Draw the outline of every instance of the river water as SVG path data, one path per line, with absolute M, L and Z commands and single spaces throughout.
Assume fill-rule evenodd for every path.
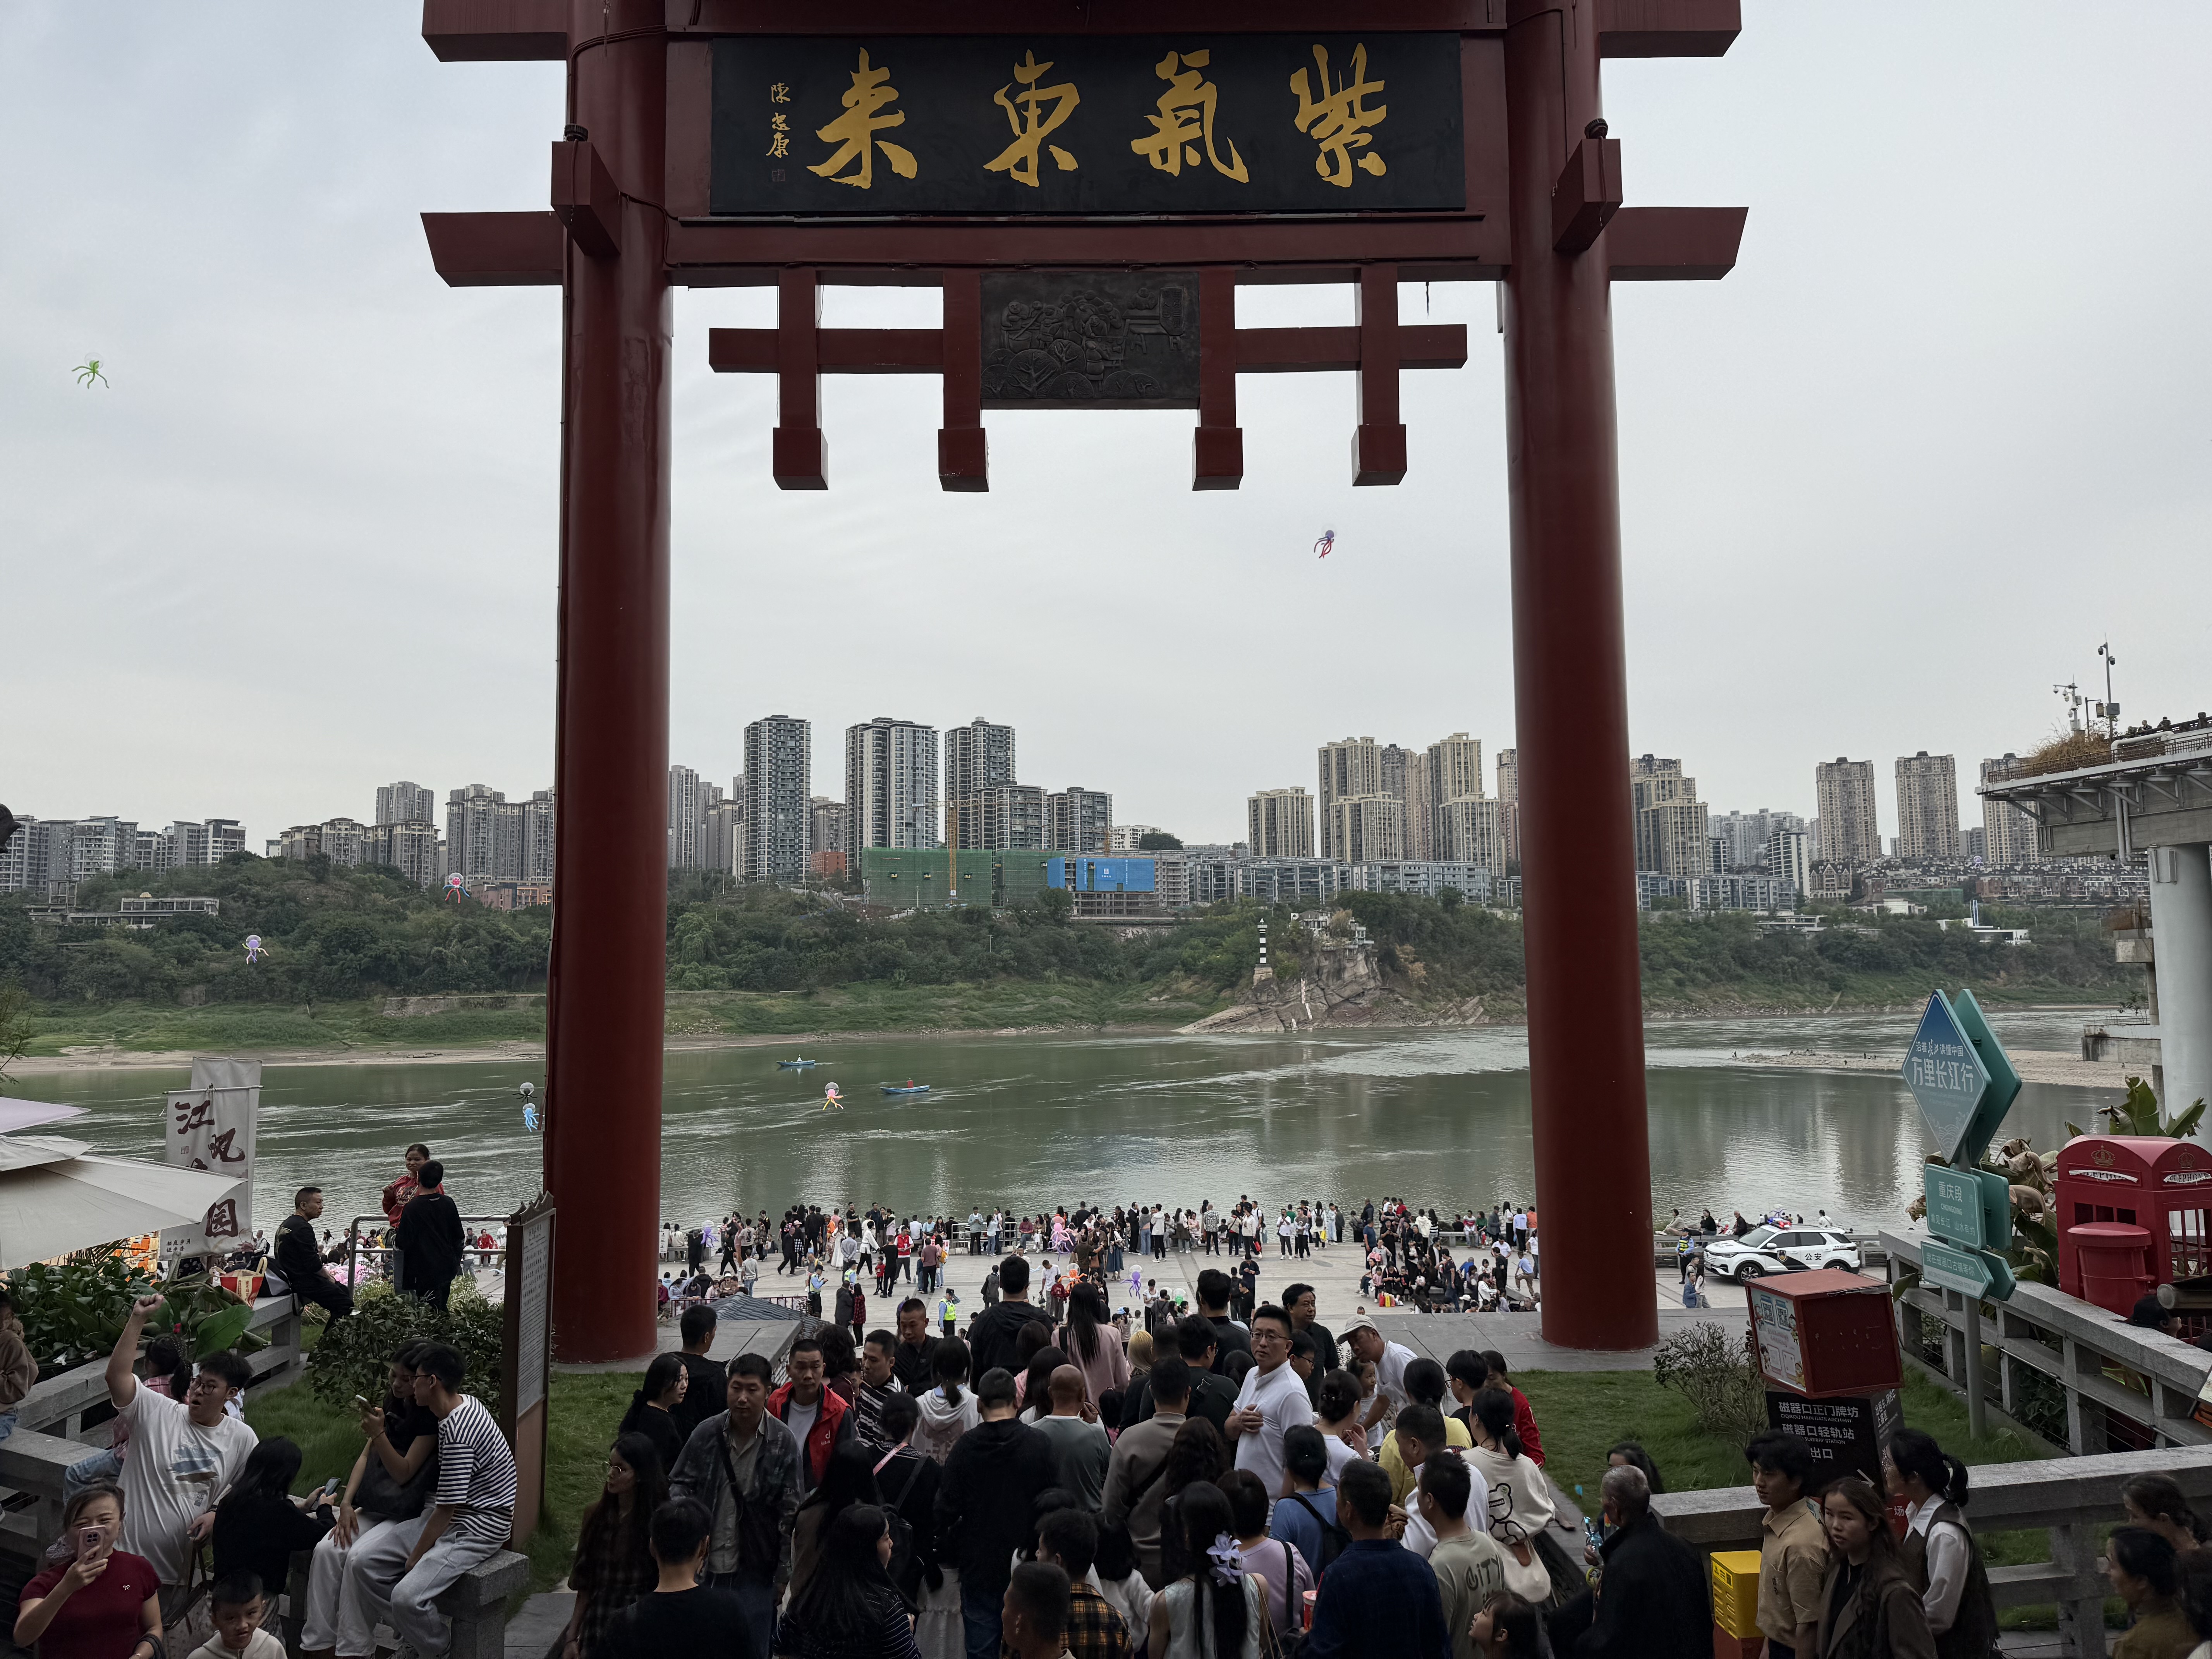
M 1322 1197 L 1345 1203 L 1390 1193 L 1443 1209 L 1532 1193 L 1526 1036 L 1517 1026 L 1462 1030 L 1282 1037 L 1147 1036 L 836 1039 L 805 1048 L 820 1069 L 779 1072 L 770 1048 L 684 1051 L 668 1055 L 664 1091 L 663 1214 L 690 1224 L 735 1206 L 776 1212 L 795 1199 L 963 1213 L 975 1204 L 1034 1209 L 1060 1203 Z M 1863 1228 L 1890 1222 L 1917 1193 L 1926 1144 L 1912 1099 L 1892 1073 L 1833 1073 L 1735 1063 L 1743 1051 L 1901 1052 L 1914 1017 L 1857 1015 L 1656 1023 L 1647 1030 L 1649 1103 L 1656 1213 L 1819 1208 Z M 370 1212 L 410 1141 L 430 1144 L 465 1213 L 505 1214 L 537 1191 L 540 1146 L 522 1127 L 518 1085 L 544 1079 L 537 1061 L 271 1067 L 264 1074 L 256 1174 L 256 1223 L 272 1229 L 298 1185 L 322 1185 L 331 1221 Z M 116 1156 L 156 1156 L 162 1091 L 188 1084 L 185 1072 L 89 1069 L 27 1078 L 9 1091 L 89 1108 L 90 1116 L 56 1128 Z M 2005 1127 L 2051 1148 L 2111 1092 L 2028 1083 Z M 2082 1012 L 2050 1010 L 1994 1016 L 2008 1048 L 2077 1053 Z M 877 1085 L 912 1077 L 933 1085 L 918 1101 L 885 1099 Z M 817 1109 L 831 1078 L 851 1103 L 842 1113 Z

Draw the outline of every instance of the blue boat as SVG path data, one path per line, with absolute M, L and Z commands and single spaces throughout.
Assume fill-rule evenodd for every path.
M 929 1091 L 930 1085 L 879 1085 L 884 1095 L 892 1097 L 917 1095 Z
M 817 1060 L 801 1058 L 790 1060 L 781 1060 L 776 1062 L 780 1069 L 800 1069 L 813 1068 L 820 1063 Z

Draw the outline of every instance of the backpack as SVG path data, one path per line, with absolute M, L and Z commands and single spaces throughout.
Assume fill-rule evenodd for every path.
M 918 1476 L 923 1461 L 920 1454 L 913 1454 L 914 1461 L 906 1479 L 896 1496 L 884 1492 L 882 1509 L 893 1550 L 886 1571 L 895 1584 L 906 1585 L 915 1575 L 915 1530 L 899 1510 Z
M 1335 1521 L 1323 1517 L 1304 1494 L 1293 1493 L 1289 1495 L 1290 1500 L 1297 1504 L 1319 1524 L 1322 1533 L 1319 1560 L 1312 1565 L 1316 1583 L 1330 1565 L 1334 1564 L 1352 1541 L 1348 1531 Z

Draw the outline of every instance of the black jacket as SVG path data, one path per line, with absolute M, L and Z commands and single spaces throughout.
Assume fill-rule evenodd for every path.
M 1598 1593 L 1585 1592 L 1550 1616 L 1549 1632 L 1555 1653 L 1581 1659 L 1611 1659 L 1612 1656 L 1633 1656 L 1635 1659 L 1711 1659 L 1712 1619 L 1707 1579 L 1698 1553 L 1663 1529 L 1656 1517 L 1649 1514 L 1614 1532 L 1600 1547 L 1604 1565 Z
M 933 1589 L 942 1583 L 935 1534 L 935 1507 L 943 1471 L 936 1462 L 907 1449 L 896 1453 L 878 1471 L 876 1480 L 885 1506 L 893 1508 L 908 1523 L 914 1535 L 912 1559 L 896 1564 L 897 1585 L 910 1604 L 918 1602 L 924 1581 L 932 1581 Z
M 689 1378 L 685 1395 L 670 1413 L 684 1442 L 702 1421 L 726 1409 L 726 1370 L 724 1364 L 703 1356 L 678 1352 Z
M 1249 1330 L 1224 1315 L 1207 1316 L 1218 1333 L 1216 1358 L 1212 1368 L 1214 1374 L 1224 1376 L 1231 1354 L 1241 1352 L 1249 1356 L 1253 1354 Z
M 454 1201 L 441 1193 L 417 1194 L 403 1210 L 396 1234 L 396 1244 L 401 1254 L 402 1290 L 433 1296 L 443 1291 L 459 1269 L 465 1245 L 465 1235 Z
M 229 1497 L 217 1509 L 212 1535 L 216 1575 L 219 1577 L 246 1571 L 257 1574 L 265 1586 L 283 1586 L 289 1580 L 290 1558 L 294 1553 L 312 1549 L 333 1526 L 335 1510 L 325 1506 L 304 1513 L 284 1497 L 266 1492 Z
M 279 1223 L 273 1243 L 272 1264 L 276 1273 L 295 1290 L 317 1285 L 326 1274 L 317 1242 L 314 1224 L 296 1212 Z
M 933 1513 L 939 1558 L 957 1566 L 964 1595 L 971 1586 L 995 1600 L 1009 1581 L 1012 1554 L 1030 1543 L 1035 1524 L 1034 1506 L 1036 1497 L 1055 1483 L 1056 1464 L 1050 1442 L 1038 1430 L 1010 1419 L 982 1423 L 958 1439 L 944 1465 Z
M 989 1369 L 1002 1368 L 1018 1376 L 1025 1364 L 1017 1352 L 1018 1339 L 1024 1324 L 1040 1321 L 1049 1326 L 1049 1314 L 1031 1304 L 1001 1301 L 977 1315 L 969 1329 L 969 1342 L 971 1352 L 970 1382 L 978 1383 Z
M 893 1358 L 894 1376 L 907 1393 L 919 1396 L 934 1385 L 933 1360 L 942 1338 L 927 1334 L 918 1346 L 910 1346 L 902 1341 L 895 1347 Z

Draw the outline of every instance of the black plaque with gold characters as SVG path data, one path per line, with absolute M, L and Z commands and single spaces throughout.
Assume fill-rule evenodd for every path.
M 1341 213 L 1463 210 L 1466 203 L 1459 37 L 1443 33 L 1206 35 L 1178 36 L 723 37 L 714 42 L 711 205 L 714 215 Z

